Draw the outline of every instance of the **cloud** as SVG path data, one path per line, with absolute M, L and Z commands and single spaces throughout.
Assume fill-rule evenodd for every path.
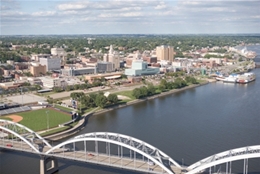
M 165 2 L 160 2 L 159 4 L 154 7 L 154 9 L 159 10 L 167 8 L 166 7 L 166 6 Z
M 12 10 L 16 10 L 20 9 L 20 3 L 18 1 L 14 0 L 1 0 L 0 6 L 1 12 L 3 11 Z
M 88 2 L 84 2 L 80 3 L 67 3 L 58 5 L 57 8 L 60 10 L 65 10 L 63 11 L 68 10 L 79 10 L 86 9 L 88 6 Z
M 38 11 L 40 12 L 36 12 L 32 13 L 32 16 L 39 17 L 45 17 L 49 16 L 53 16 L 57 13 L 54 11 Z
M 259 12 L 260 1 L 240 1 L 230 0 L 226 1 L 222 0 L 215 0 L 211 1 L 207 0 L 193 1 L 181 1 L 151 0 L 120 0 L 98 1 L 91 0 L 87 1 L 82 1 L 73 2 L 53 1 L 53 4 L 45 5 L 42 9 L 40 4 L 36 7 L 32 5 L 28 11 L 28 3 L 20 1 L 17 4 L 21 7 L 15 9 L 7 3 L 1 5 L 1 24 L 8 28 L 8 25 L 20 23 L 22 25 L 31 26 L 40 21 L 41 21 L 42 25 L 57 26 L 52 30 L 58 32 L 68 24 L 80 24 L 86 33 L 89 26 L 107 26 L 97 30 L 98 31 L 103 30 L 103 33 L 106 33 L 106 27 L 109 28 L 117 27 L 122 28 L 122 31 L 130 31 L 131 27 L 127 28 L 126 26 L 139 26 L 145 33 L 147 29 L 146 25 L 153 26 L 160 26 L 160 28 L 154 28 L 153 31 L 157 30 L 158 32 L 175 31 L 183 32 L 182 27 L 187 29 L 184 31 L 197 32 L 211 31 L 214 32 L 222 32 L 227 31 L 232 32 L 232 29 L 226 26 L 236 26 L 237 30 L 244 31 L 251 26 L 260 26 L 260 10 Z M 71 29 L 76 28 L 71 32 L 79 30 L 79 26 L 71 25 Z M 45 2 L 43 1 L 35 1 L 35 4 Z
M 1 5 L 0 10 L 1 8 L 1 11 L 9 10 L 13 9 L 9 6 Z

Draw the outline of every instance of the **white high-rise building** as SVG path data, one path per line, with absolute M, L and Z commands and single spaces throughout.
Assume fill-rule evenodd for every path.
M 118 70 L 120 67 L 120 60 L 119 53 L 113 50 L 113 46 L 111 44 L 110 47 L 109 53 L 104 55 L 103 60 L 105 62 L 111 62 L 113 65 L 113 71 Z
M 171 46 L 167 46 L 164 45 L 156 47 L 156 52 L 157 60 L 164 60 L 172 62 L 174 58 L 174 48 Z
M 57 56 L 65 56 L 66 53 L 64 49 L 62 48 L 51 48 L 51 54 Z
M 40 64 L 42 65 L 46 65 L 46 71 L 59 70 L 61 69 L 61 59 L 59 58 L 40 58 Z

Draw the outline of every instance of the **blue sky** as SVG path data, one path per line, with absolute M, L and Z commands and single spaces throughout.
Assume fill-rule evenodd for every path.
M 260 0 L 246 0 L 242 1 L 232 0 L 202 0 L 198 1 L 194 0 L 117 0 L 100 1 L 88 0 L 72 0 L 68 1 L 60 0 L 47 0 L 43 1 L 37 0 L 30 1 L 22 0 L 1 0 L 1 11 L 0 15 L 1 19 L 1 25 L 0 29 L 1 35 L 34 34 L 128 34 L 205 34 L 228 33 L 260 33 Z

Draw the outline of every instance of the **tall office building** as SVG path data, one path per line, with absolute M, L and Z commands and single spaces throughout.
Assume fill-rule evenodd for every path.
M 39 61 L 41 65 L 45 65 L 46 67 L 46 71 L 59 70 L 61 69 L 61 59 L 59 58 L 40 58 Z
M 174 58 L 174 48 L 171 46 L 161 45 L 163 46 L 160 46 L 156 47 L 156 52 L 157 60 L 164 60 L 172 62 Z
M 111 62 L 113 65 L 113 71 L 116 70 L 118 70 L 120 67 L 120 60 L 119 53 L 113 50 L 113 46 L 111 44 L 110 47 L 109 53 L 104 55 L 103 61 L 106 62 Z

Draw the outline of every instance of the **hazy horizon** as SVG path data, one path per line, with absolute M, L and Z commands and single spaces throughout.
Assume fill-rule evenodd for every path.
M 126 35 L 136 34 L 153 35 L 173 35 L 206 34 L 212 35 L 217 34 L 259 34 L 260 22 L 260 0 L 239 1 L 235 0 L 226 1 L 222 0 L 205 1 L 205 0 L 196 1 L 168 0 L 121 0 L 99 1 L 90 0 L 86 1 L 82 0 L 73 0 L 69 1 L 61 0 L 53 0 L 43 1 L 37 0 L 33 1 L 17 0 L 1 0 L 1 15 L 0 13 L 1 24 L 0 31 L 1 35 L 115 35 L 119 34 Z

